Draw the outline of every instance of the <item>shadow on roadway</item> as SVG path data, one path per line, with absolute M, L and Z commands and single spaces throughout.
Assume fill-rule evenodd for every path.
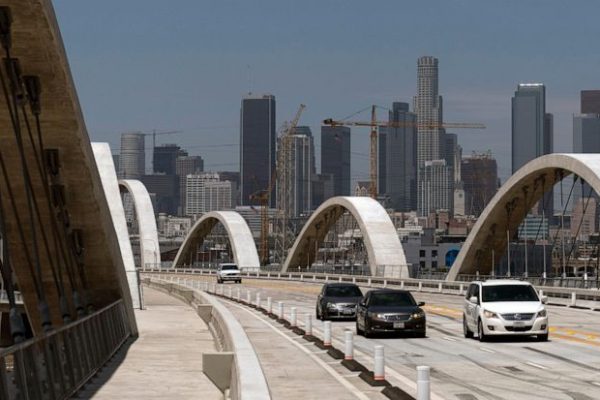
M 130 348 L 137 338 L 130 337 L 110 359 L 98 370 L 96 374 L 89 379 L 78 393 L 72 398 L 83 399 L 90 399 L 108 382 L 118 369 L 125 359 Z

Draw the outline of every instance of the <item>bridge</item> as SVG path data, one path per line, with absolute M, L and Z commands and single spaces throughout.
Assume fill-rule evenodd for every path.
M 1 289 L 0 298 L 0 399 L 126 398 L 339 399 L 528 399 L 535 398 L 594 399 L 600 396 L 600 340 L 600 291 L 596 288 L 571 288 L 535 285 L 548 299 L 552 325 L 549 343 L 525 339 L 480 343 L 462 336 L 462 310 L 466 288 L 461 276 L 491 273 L 530 207 L 558 182 L 573 174 L 597 191 L 600 187 L 600 154 L 553 154 L 531 161 L 509 179 L 488 205 L 467 239 L 445 281 L 411 278 L 404 251 L 387 211 L 371 198 L 337 197 L 327 200 L 311 215 L 282 262 L 273 269 L 260 265 L 256 244 L 244 219 L 232 210 L 207 213 L 195 223 L 172 264 L 162 268 L 155 216 L 147 191 L 139 181 L 118 180 L 107 143 L 90 143 L 56 19 L 50 0 L 6 0 L 0 8 L 0 41 L 5 61 L 0 66 L 0 183 Z M 424 338 L 354 337 L 354 321 L 322 322 L 314 320 L 314 305 L 323 282 L 355 282 L 364 291 L 386 287 L 412 290 L 417 300 L 426 302 L 428 335 Z M 344 218 L 349 221 L 364 247 L 366 269 L 361 270 L 362 275 L 318 269 L 319 246 Z M 224 228 L 233 261 L 243 269 L 242 285 L 216 285 L 215 268 L 204 268 L 197 251 L 217 226 Z M 141 237 L 139 265 L 135 263 L 120 193 L 131 194 Z

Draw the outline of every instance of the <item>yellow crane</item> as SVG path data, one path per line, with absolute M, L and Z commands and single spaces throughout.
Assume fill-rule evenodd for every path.
M 429 123 L 406 122 L 382 121 L 377 121 L 376 116 L 376 110 L 377 106 L 373 105 L 371 108 L 371 121 L 357 121 L 335 120 L 331 118 L 323 120 L 323 124 L 334 127 L 337 126 L 349 126 L 370 127 L 370 196 L 375 199 L 378 193 L 377 186 L 377 150 L 378 126 L 394 128 L 415 127 L 418 129 L 437 129 L 441 128 L 464 129 L 485 129 L 486 125 L 479 123 L 466 123 L 462 122 L 456 123 L 446 123 L 438 124 L 433 122 Z

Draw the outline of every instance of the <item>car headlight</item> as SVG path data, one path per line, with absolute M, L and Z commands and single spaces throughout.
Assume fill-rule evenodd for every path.
M 326 305 L 327 308 L 336 308 L 336 304 L 334 303 L 328 302 Z
M 375 319 L 382 320 L 386 320 L 386 314 L 380 313 L 375 313 L 369 312 L 368 315 L 370 318 Z
M 538 311 L 538 317 L 545 317 L 547 316 L 547 312 L 546 309 L 541 309 L 543 310 Z
M 485 309 L 483 313 L 485 318 L 498 318 L 498 315 L 496 313 L 486 310 Z
M 423 311 L 419 311 L 412 314 L 411 313 L 411 318 L 414 319 L 420 319 L 425 317 L 425 313 Z

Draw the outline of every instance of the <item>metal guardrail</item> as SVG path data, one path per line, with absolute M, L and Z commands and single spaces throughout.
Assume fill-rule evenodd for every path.
M 11 400 L 48 399 L 54 400 L 69 398 L 77 392 L 112 356 L 131 335 L 123 301 L 119 300 L 104 308 L 90 315 L 52 331 L 0 351 L 0 400 Z
M 291 280 L 310 282 L 326 282 L 330 281 L 351 282 L 370 287 L 394 287 L 421 292 L 425 292 L 464 296 L 469 282 L 437 280 L 401 279 L 366 276 L 289 272 L 291 273 L 269 272 L 258 272 L 246 272 L 241 275 L 251 278 L 260 279 Z M 561 305 L 569 307 L 588 308 L 594 310 L 600 310 L 600 290 L 596 289 L 567 288 L 547 286 L 535 286 L 540 293 L 548 297 L 550 304 Z M 207 270 L 201 269 L 188 269 L 171 269 L 147 270 L 142 272 L 149 273 L 192 274 L 197 275 L 212 275 L 217 272 L 212 269 Z
M 271 397 L 266 380 L 256 353 L 241 324 L 225 306 L 211 296 L 200 290 L 199 282 L 183 279 L 174 279 L 174 275 L 164 276 L 147 277 L 142 280 L 144 284 L 160 290 L 178 298 L 192 306 L 209 327 L 220 351 L 224 353 L 233 352 L 233 361 L 230 367 L 231 379 L 226 385 L 229 391 L 228 398 L 235 400 L 269 400 Z M 212 366 L 203 363 L 204 373 Z M 217 363 L 218 358 L 212 357 L 211 361 Z M 218 372 L 223 375 L 224 370 L 220 369 Z

